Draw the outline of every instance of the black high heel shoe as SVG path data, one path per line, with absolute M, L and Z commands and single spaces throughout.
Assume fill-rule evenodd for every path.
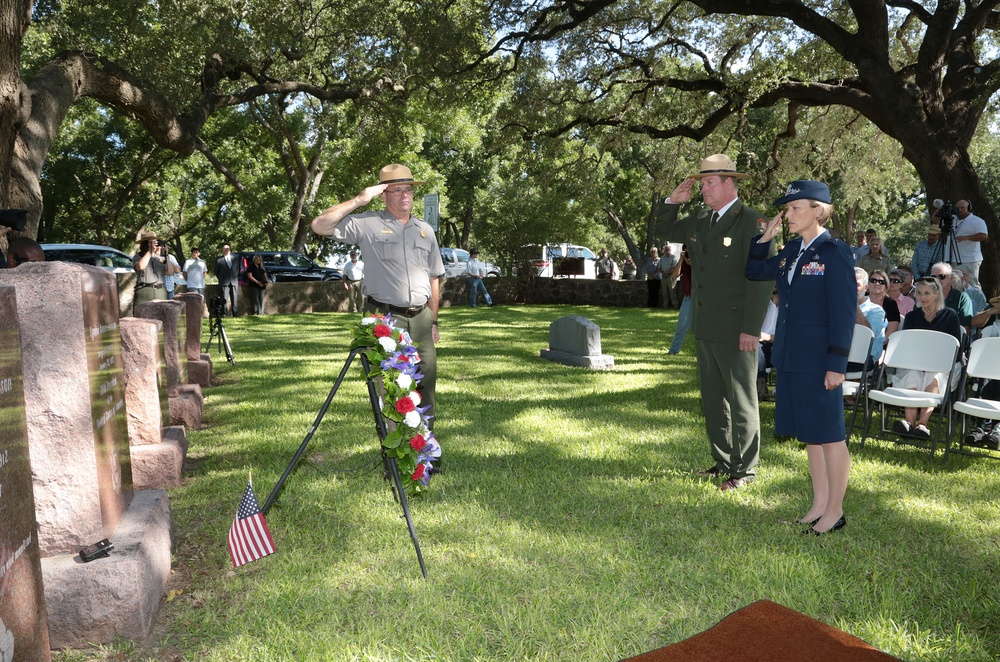
M 822 518 L 818 517 L 812 521 L 806 522 L 800 522 L 800 524 L 804 524 L 807 528 L 801 532 L 804 534 L 804 535 L 815 532 L 812 527 Z
M 846 516 L 842 516 L 831 528 L 826 531 L 814 531 L 817 536 L 823 535 L 837 531 L 845 527 L 846 525 Z

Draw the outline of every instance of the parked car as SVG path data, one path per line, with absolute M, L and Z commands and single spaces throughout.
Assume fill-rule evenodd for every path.
M 47 261 L 64 261 L 103 267 L 115 273 L 131 273 L 133 269 L 132 257 L 121 251 L 110 247 L 86 244 L 57 244 L 48 243 L 40 245 Z
M 263 265 L 268 274 L 270 282 L 299 282 L 340 280 L 343 274 L 340 270 L 319 266 L 304 254 L 292 251 L 250 251 L 237 253 L 240 264 L 240 283 L 248 282 L 244 274 L 256 255 L 261 255 L 263 259 Z
M 596 255 L 587 247 L 565 243 L 553 244 L 529 244 L 519 248 L 517 263 L 523 267 L 533 270 L 536 277 L 556 277 L 560 276 L 592 279 L 596 278 Z
M 467 273 L 467 267 L 470 256 L 468 251 L 459 248 L 441 247 L 441 254 L 445 269 L 445 277 L 464 277 Z M 500 270 L 496 265 L 486 262 L 487 277 L 496 277 L 502 275 Z

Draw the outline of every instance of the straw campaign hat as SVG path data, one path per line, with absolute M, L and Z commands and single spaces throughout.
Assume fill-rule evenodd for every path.
M 744 179 L 750 177 L 747 174 L 738 172 L 734 163 L 730 158 L 723 154 L 715 154 L 701 160 L 700 165 L 700 172 L 690 176 L 696 179 L 700 179 L 707 176 L 725 176 L 732 177 L 736 179 Z
M 411 171 L 408 167 L 398 164 L 390 164 L 381 169 L 379 175 L 379 183 L 388 185 L 400 183 L 404 183 L 414 185 L 420 185 L 426 182 L 414 180 Z

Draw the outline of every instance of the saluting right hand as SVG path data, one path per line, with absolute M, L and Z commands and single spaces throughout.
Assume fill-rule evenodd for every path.
M 688 202 L 691 198 L 693 193 L 693 186 L 696 180 L 692 177 L 688 177 L 678 185 L 670 195 L 669 197 L 671 202 L 680 204 Z
M 360 207 L 366 205 L 373 199 L 379 196 L 383 192 L 384 192 L 389 185 L 380 183 L 366 188 L 360 193 L 357 199 L 361 203 Z
M 784 212 L 782 211 L 777 214 L 767 225 L 761 237 L 758 241 L 758 243 L 765 243 L 769 242 L 777 235 L 782 219 Z

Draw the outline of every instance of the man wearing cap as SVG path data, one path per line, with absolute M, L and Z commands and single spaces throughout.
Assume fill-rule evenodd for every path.
M 700 385 L 707 432 L 715 465 L 698 472 L 703 476 L 728 478 L 719 487 L 724 491 L 739 488 L 753 481 L 759 456 L 760 433 L 756 378 L 758 340 L 773 284 L 765 281 L 749 281 L 745 273 L 750 244 L 767 223 L 761 214 L 745 206 L 738 198 L 737 180 L 747 178 L 726 155 L 716 154 L 702 160 L 700 172 L 685 179 L 663 203 L 657 213 L 655 231 L 658 238 L 686 244 L 692 270 L 692 326 L 696 341 Z M 698 210 L 683 219 L 678 219 L 679 205 L 690 201 L 695 181 L 700 181 L 702 195 L 709 208 Z M 772 241 L 768 253 L 775 254 Z
M 167 300 L 167 294 L 164 284 L 166 276 L 179 273 L 180 269 L 168 259 L 166 246 L 154 232 L 143 230 L 136 242 L 139 246 L 139 250 L 133 257 L 133 265 L 137 275 L 133 298 L 133 305 L 155 300 Z
M 913 273 L 914 279 L 920 278 L 929 275 L 933 263 L 940 260 L 943 255 L 942 247 L 938 244 L 941 231 L 938 225 L 929 225 L 927 231 L 927 239 L 918 241 L 915 246 L 913 255 L 910 266 Z
M 479 291 L 481 292 L 486 303 L 491 307 L 494 305 L 493 301 L 486 288 L 483 280 L 486 276 L 487 270 L 487 265 L 478 259 L 479 255 L 479 250 L 473 247 L 470 251 L 470 258 L 467 264 L 467 273 L 469 286 L 470 300 L 470 307 L 476 309 Z
M 364 270 L 364 262 L 359 260 L 357 251 L 353 250 L 349 254 L 350 260 L 345 266 L 343 270 L 343 279 L 345 290 L 348 290 L 349 308 L 349 312 L 354 313 L 360 312 L 364 306 L 363 286 Z
M 424 376 L 419 387 L 422 404 L 429 407 L 428 413 L 434 415 L 436 374 L 436 352 L 434 344 L 438 341 L 438 312 L 440 293 L 440 278 L 445 272 L 438 243 L 431 226 L 413 215 L 414 187 L 425 183 L 413 179 L 410 169 L 400 164 L 391 164 L 381 168 L 378 184 L 367 187 L 355 197 L 331 207 L 312 220 L 312 230 L 320 235 L 333 236 L 340 241 L 357 245 L 368 259 L 363 286 L 366 312 L 391 313 L 399 328 L 407 330 L 419 349 L 420 369 Z M 352 213 L 377 197 L 381 197 L 386 210 Z

